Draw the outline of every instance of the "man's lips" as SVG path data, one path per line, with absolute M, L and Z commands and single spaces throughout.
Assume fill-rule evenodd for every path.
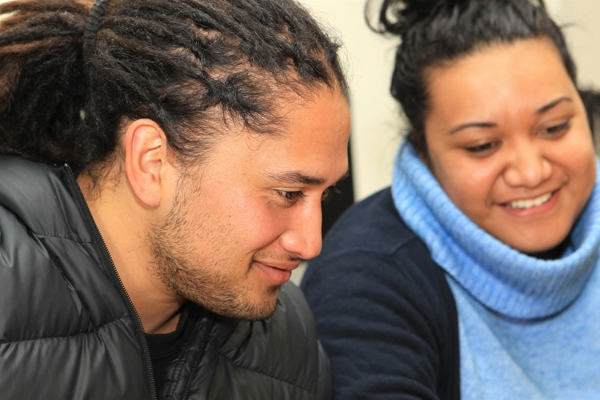
M 272 284 L 277 285 L 282 285 L 290 279 L 293 270 L 299 266 L 299 262 L 266 262 L 254 261 L 253 264 L 261 270 L 265 274 L 267 278 Z

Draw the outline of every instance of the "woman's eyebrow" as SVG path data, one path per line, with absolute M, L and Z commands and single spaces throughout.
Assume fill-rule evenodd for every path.
M 452 134 L 464 129 L 469 128 L 475 127 L 480 128 L 492 128 L 497 126 L 497 124 L 496 123 L 488 122 L 472 122 L 468 123 L 462 124 L 452 129 L 449 133 Z
M 481 128 L 492 128 L 497 126 L 497 124 L 489 122 L 472 122 L 468 123 L 462 124 L 454 128 L 450 132 L 451 135 L 463 129 L 474 127 Z M 536 110 L 535 114 L 542 114 L 550 110 L 555 107 L 562 102 L 566 101 L 572 103 L 572 98 L 565 96 L 557 99 L 547 104 Z
M 557 99 L 545 105 L 536 111 L 536 114 L 542 114 L 548 111 L 564 101 L 571 102 L 572 104 L 572 99 L 569 97 L 564 96 Z

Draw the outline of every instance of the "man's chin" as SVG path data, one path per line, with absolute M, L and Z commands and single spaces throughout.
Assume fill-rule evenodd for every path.
M 242 320 L 252 321 L 261 320 L 268 318 L 275 312 L 277 305 L 277 294 L 272 301 L 265 301 L 260 305 L 253 307 L 246 313 L 237 317 Z
M 222 312 L 215 312 L 218 314 L 223 316 L 237 319 L 247 321 L 253 321 L 262 320 L 270 317 L 275 311 L 276 305 L 268 307 L 262 307 L 259 309 L 252 310 L 248 310 L 244 312 L 230 312 L 226 311 Z
M 220 305 L 219 307 L 205 307 L 209 310 L 219 315 L 232 318 L 249 321 L 253 321 L 265 319 L 269 317 L 274 313 L 277 306 L 278 292 L 279 287 L 274 287 L 273 289 L 269 289 L 269 293 L 264 295 L 259 299 L 237 299 L 236 304 L 232 304 L 228 307 L 224 305 Z
M 242 317 L 238 317 L 238 319 L 245 321 L 257 321 L 264 320 L 270 317 L 274 314 L 276 307 L 273 307 L 271 311 L 269 313 L 257 314 L 253 316 Z

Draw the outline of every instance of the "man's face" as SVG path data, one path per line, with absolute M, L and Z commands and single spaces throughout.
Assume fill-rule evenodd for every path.
M 275 135 L 244 132 L 226 132 L 211 148 L 210 154 L 194 172 L 190 172 L 181 179 L 171 211 L 155 228 L 150 236 L 150 248 L 154 256 L 156 272 L 164 283 L 179 295 L 221 315 L 247 319 L 260 319 L 269 316 L 274 310 L 279 287 L 288 280 L 300 261 L 315 257 L 321 251 L 321 201 L 333 185 L 348 172 L 347 148 L 350 126 L 348 104 L 343 95 L 328 89 L 322 89 L 307 100 L 298 99 L 283 106 L 283 134 Z

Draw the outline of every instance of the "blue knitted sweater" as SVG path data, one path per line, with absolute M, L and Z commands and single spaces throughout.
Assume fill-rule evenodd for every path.
M 459 326 L 461 394 L 463 399 L 600 399 L 600 287 L 600 276 L 596 267 L 599 260 L 600 238 L 600 187 L 597 182 L 589 202 L 571 235 L 571 245 L 560 259 L 547 261 L 530 257 L 507 246 L 479 228 L 454 205 L 409 144 L 400 147 L 395 165 L 392 192 L 396 208 L 405 222 L 425 243 L 434 259 L 444 270 L 457 305 Z

